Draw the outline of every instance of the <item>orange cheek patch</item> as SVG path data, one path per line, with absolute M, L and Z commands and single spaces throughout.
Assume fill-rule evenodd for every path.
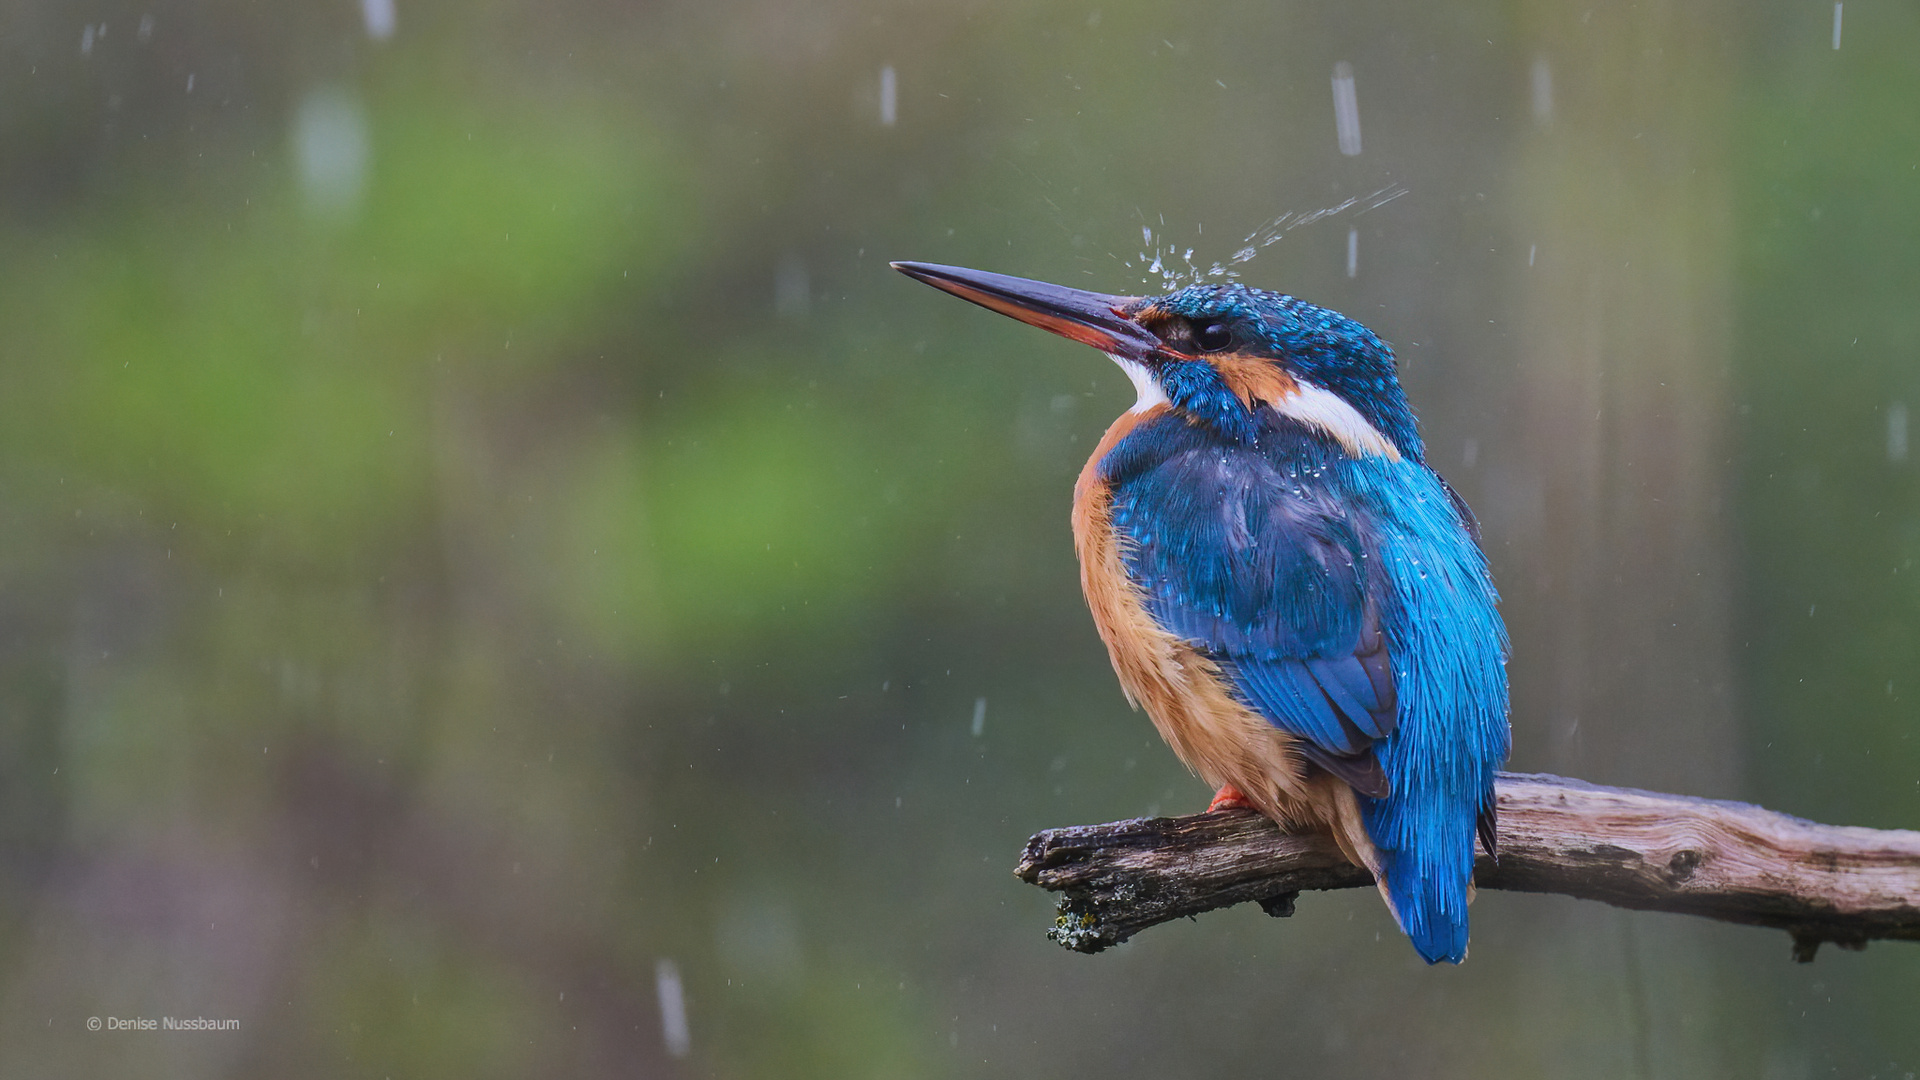
M 1205 356 L 1206 361 L 1215 367 L 1228 387 L 1250 412 L 1262 403 L 1270 405 L 1276 404 L 1299 393 L 1298 383 L 1273 362 L 1263 358 L 1239 354 L 1223 354 Z

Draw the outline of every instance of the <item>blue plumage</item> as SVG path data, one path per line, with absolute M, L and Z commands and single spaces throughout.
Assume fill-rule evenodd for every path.
M 1307 757 L 1345 777 L 1369 774 L 1365 757 L 1377 760 L 1385 788 L 1361 791 L 1363 819 L 1388 868 L 1389 892 L 1415 946 L 1429 959 L 1460 960 L 1466 943 L 1466 896 L 1477 817 L 1490 809 L 1493 772 L 1507 756 L 1505 639 L 1487 569 L 1453 500 L 1435 474 L 1417 460 L 1349 459 L 1328 439 L 1268 409 L 1247 442 L 1172 412 L 1132 433 L 1105 456 L 1099 470 L 1112 487 L 1114 527 L 1126 536 L 1126 564 L 1158 623 L 1215 659 L 1243 699 L 1280 728 L 1307 741 Z M 1392 660 L 1385 680 L 1369 673 L 1362 633 L 1370 622 Z
M 1423 462 L 1424 449 L 1414 414 L 1399 383 L 1391 350 L 1365 326 L 1343 315 L 1291 296 L 1234 284 L 1194 286 L 1151 301 L 1154 310 L 1195 323 L 1230 325 L 1233 350 L 1284 359 L 1286 367 L 1298 378 L 1329 391 L 1353 405 L 1371 425 L 1393 442 L 1403 456 Z M 1212 393 L 1190 399 L 1186 406 L 1216 416 L 1230 412 L 1230 404 Z
M 1493 845 L 1493 778 L 1508 754 L 1506 636 L 1471 514 L 1425 461 L 1416 421 L 1395 373 L 1391 350 L 1360 323 L 1295 298 L 1234 285 L 1198 286 L 1158 298 L 1111 297 L 956 268 L 901 264 L 901 270 L 964 298 L 1099 347 L 1127 367 L 1141 391 L 1141 404 L 1110 431 L 1076 491 L 1076 537 L 1096 618 L 1123 680 L 1183 756 L 1217 783 L 1280 786 L 1261 809 L 1320 818 L 1337 833 L 1354 814 L 1247 767 L 1234 750 L 1238 722 L 1178 689 L 1194 677 L 1219 680 L 1249 725 L 1272 724 L 1308 765 L 1352 789 L 1364 838 L 1341 841 L 1356 859 L 1373 866 L 1402 929 L 1429 963 L 1464 958 L 1475 834 Z M 1168 647 L 1140 637 L 1124 615 L 1129 602 L 1201 666 L 1155 674 Z M 1100 576 L 1111 549 L 1132 599 L 1115 607 Z

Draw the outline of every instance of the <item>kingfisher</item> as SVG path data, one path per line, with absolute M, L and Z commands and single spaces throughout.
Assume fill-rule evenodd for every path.
M 1105 433 L 1076 479 L 1071 520 L 1082 588 L 1125 694 L 1191 770 L 1218 790 L 1208 810 L 1250 806 L 1286 829 L 1327 831 L 1346 858 L 1370 872 L 1399 927 L 1429 964 L 1466 958 L 1475 842 L 1496 855 L 1494 776 L 1509 754 L 1508 641 L 1475 519 L 1466 504 L 1430 465 L 1390 348 L 1365 325 L 1289 295 L 1232 284 L 1197 284 L 1160 296 L 1108 295 L 984 271 L 899 261 L 892 267 L 933 288 L 1105 352 L 1132 381 L 1138 400 Z

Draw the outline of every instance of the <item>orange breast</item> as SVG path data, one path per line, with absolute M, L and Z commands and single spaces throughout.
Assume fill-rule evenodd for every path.
M 1288 828 L 1327 828 L 1351 860 L 1378 872 L 1378 857 L 1364 831 L 1355 795 L 1347 785 L 1308 766 L 1290 746 L 1292 739 L 1232 695 L 1217 666 L 1190 643 L 1166 632 L 1150 615 L 1138 586 L 1128 577 L 1122 553 L 1125 539 L 1114 529 L 1111 516 L 1112 489 L 1099 472 L 1102 458 L 1141 424 L 1162 418 L 1170 409 L 1161 404 L 1143 413 L 1126 413 L 1108 429 L 1076 482 L 1072 522 L 1084 593 L 1127 698 L 1136 707 L 1144 707 L 1160 734 L 1187 766 L 1212 786 L 1233 785 L 1264 813 Z

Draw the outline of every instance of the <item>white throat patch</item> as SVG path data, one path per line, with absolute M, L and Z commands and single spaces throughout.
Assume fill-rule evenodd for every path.
M 1169 399 L 1150 371 L 1139 362 L 1109 353 L 1109 357 L 1126 373 L 1136 389 L 1137 401 L 1129 411 L 1136 414 L 1144 413 L 1158 405 L 1167 404 Z

